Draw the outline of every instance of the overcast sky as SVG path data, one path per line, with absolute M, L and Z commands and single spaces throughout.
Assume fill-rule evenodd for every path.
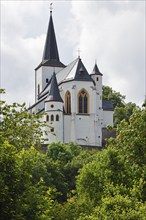
M 141 105 L 145 97 L 145 7 L 145 1 L 132 0 L 128 1 L 109 1 L 53 1 L 53 18 L 59 51 L 60 59 L 66 65 L 74 60 L 78 55 L 77 51 L 80 47 L 80 55 L 85 66 L 90 73 L 96 61 L 99 68 L 103 75 L 103 84 L 110 86 L 115 90 L 126 96 L 126 102 L 130 101 Z M 34 70 L 41 62 L 49 18 L 49 7 L 50 1 L 12 1 L 1 1 L 1 87 L 6 89 L 6 94 L 4 97 L 8 103 L 15 102 L 21 103 L 25 102 L 28 105 L 34 103 L 34 93 L 35 75 Z

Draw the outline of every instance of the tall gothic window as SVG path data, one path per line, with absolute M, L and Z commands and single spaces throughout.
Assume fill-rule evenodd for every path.
M 67 91 L 65 95 L 65 113 L 70 114 L 71 114 L 71 95 L 69 91 Z
M 88 113 L 89 98 L 88 93 L 87 94 L 86 90 L 83 89 L 79 92 L 78 97 L 78 112 L 81 113 Z

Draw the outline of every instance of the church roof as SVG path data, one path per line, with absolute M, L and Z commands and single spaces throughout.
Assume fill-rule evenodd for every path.
M 80 58 L 77 58 L 67 66 L 61 70 L 57 73 L 55 75 L 57 79 L 56 82 L 58 82 L 58 86 L 59 85 L 66 82 L 75 80 L 76 81 L 90 81 L 94 83 L 93 79 L 91 77 L 88 73 L 82 62 Z M 39 99 L 43 98 L 43 97 L 49 93 L 51 86 L 51 82 L 50 80 L 44 89 L 39 95 Z
M 103 110 L 108 111 L 113 111 L 114 110 L 112 102 L 109 100 L 102 100 L 102 106 Z
M 46 40 L 44 48 L 43 56 L 42 58 L 42 62 L 40 64 L 36 69 L 37 69 L 41 66 L 48 66 L 61 67 L 65 67 L 65 65 L 64 64 L 60 62 L 58 50 L 56 38 L 53 22 L 52 15 L 52 10 L 50 13 L 50 17 L 48 29 L 47 33 Z
M 50 101 L 54 101 L 63 102 L 62 98 L 61 98 L 57 82 L 56 75 L 54 72 L 53 74 L 50 85 L 50 89 L 49 94 L 46 100 L 47 101 L 52 102 Z
M 96 63 L 91 74 L 92 75 L 102 75 L 100 76 L 104 75 L 100 72 L 98 67 Z
M 58 83 L 60 84 L 61 83 L 73 80 L 78 81 L 93 81 L 91 77 L 87 71 L 85 67 L 80 58 L 78 58 L 76 59 L 65 68 L 59 72 L 57 74 Z

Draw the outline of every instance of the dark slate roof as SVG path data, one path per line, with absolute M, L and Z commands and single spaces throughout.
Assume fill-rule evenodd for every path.
M 76 71 L 75 73 L 74 80 L 85 81 L 93 81 L 91 77 L 87 71 L 85 67 L 80 58 L 79 58 Z
M 114 110 L 112 102 L 109 100 L 102 100 L 102 106 L 103 110 L 108 111 L 113 111 Z
M 56 38 L 55 33 L 53 22 L 52 16 L 52 12 L 50 12 L 50 19 L 47 33 L 46 40 L 45 44 L 44 49 L 42 60 L 42 61 L 36 69 L 36 70 L 41 66 L 46 66 L 61 67 L 65 67 L 65 65 L 64 64 L 60 62 L 58 50 Z
M 59 61 L 55 60 L 46 60 L 48 61 L 43 61 L 37 66 L 35 70 L 37 70 L 39 67 L 44 66 L 58 67 L 65 67 L 65 65 Z
M 54 101 L 63 102 L 62 98 L 61 98 L 57 82 L 56 75 L 54 72 L 51 80 L 50 89 L 50 90 L 49 94 L 46 100 L 47 102 L 50 101 L 48 102 Z
M 102 75 L 100 76 L 104 75 L 100 72 L 98 67 L 96 63 L 91 74 L 92 75 Z

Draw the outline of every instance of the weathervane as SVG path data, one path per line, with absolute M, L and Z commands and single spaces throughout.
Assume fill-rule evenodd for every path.
M 53 10 L 52 4 L 54 3 L 50 3 L 50 12 L 52 15 L 52 8 Z

